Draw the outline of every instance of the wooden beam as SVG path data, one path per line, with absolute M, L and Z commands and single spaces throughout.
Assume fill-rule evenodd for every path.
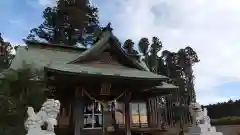
M 149 127 L 152 127 L 153 124 L 152 123 L 153 119 L 152 121 L 152 108 L 151 99 L 148 99 L 148 107 L 147 105 L 148 111 L 148 123 Z
M 131 135 L 130 126 L 130 108 L 129 103 L 131 95 L 131 93 L 130 92 L 126 92 L 125 95 L 125 135 Z
M 83 121 L 84 123 L 84 106 L 83 102 L 82 89 L 80 89 L 76 88 L 75 91 L 74 107 L 73 109 L 74 113 L 73 112 L 74 116 L 73 118 L 74 120 L 74 135 L 80 135 L 81 133 L 81 129 L 82 129 L 84 125 Z

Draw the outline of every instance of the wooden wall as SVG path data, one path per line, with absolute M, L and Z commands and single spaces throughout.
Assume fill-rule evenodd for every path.
M 174 117 L 178 112 L 174 109 L 175 107 L 175 99 L 171 96 L 173 95 L 167 95 L 169 96 L 158 97 L 149 99 L 146 103 L 147 104 L 147 108 L 148 114 L 145 119 L 148 119 L 148 125 L 142 127 L 146 127 L 160 129 L 167 129 L 175 127 L 179 127 L 178 123 L 176 122 Z M 70 104 L 67 106 L 62 106 L 58 119 L 58 127 L 63 128 L 71 128 L 70 119 L 72 113 L 71 110 L 72 106 Z M 124 111 L 124 104 L 120 109 L 124 112 L 118 113 L 120 112 L 115 113 L 115 117 L 118 125 L 119 125 L 119 128 L 124 128 L 125 126 L 124 127 L 125 122 L 124 117 L 125 112 Z M 189 114 L 188 107 L 183 111 L 183 122 L 185 125 L 189 125 L 191 121 L 191 118 Z M 132 129 L 133 128 L 139 128 L 139 125 L 134 124 L 130 121 Z M 91 134 L 99 133 L 99 131 L 98 131 L 92 130 L 94 131 L 91 131 Z M 85 129 L 80 132 L 89 132 L 90 132 L 90 130 L 89 129 L 85 131 Z M 166 102 L 165 104 L 161 104 L 162 99 Z M 187 102 L 187 100 L 183 102 Z
M 182 121 L 184 125 L 189 125 L 191 122 L 191 118 L 188 107 L 188 101 L 187 99 L 183 99 L 182 104 L 184 104 L 181 109 L 182 112 L 179 112 L 178 108 L 176 105 L 176 98 L 171 95 L 168 95 L 159 97 L 149 99 L 148 103 L 149 109 L 149 123 L 151 127 L 155 127 L 162 128 L 164 127 L 169 128 L 177 126 L 179 122 L 176 121 L 179 120 L 175 118 L 178 118 L 176 117 L 182 115 Z M 162 102 L 163 101 L 165 102 Z M 183 114 L 180 114 L 181 113 Z

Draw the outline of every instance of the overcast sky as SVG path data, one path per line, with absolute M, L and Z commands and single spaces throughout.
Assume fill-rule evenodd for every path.
M 101 24 L 105 25 L 109 22 L 112 22 L 113 32 L 122 41 L 130 38 L 137 42 L 142 37 L 149 37 L 156 36 L 160 38 L 163 43 L 165 49 L 176 51 L 180 48 L 183 48 L 187 45 L 191 46 L 198 54 L 201 61 L 194 68 L 194 73 L 196 77 L 195 81 L 198 101 L 203 104 L 214 103 L 224 101 L 231 99 L 240 99 L 240 61 L 237 59 L 240 52 L 240 0 L 92 0 L 92 3 L 99 7 Z M 45 7 L 56 3 L 52 0 L 20 0 L 0 0 L 0 13 L 1 17 L 0 26 L 0 30 L 5 39 L 15 44 L 19 44 L 24 43 L 20 40 L 27 36 L 30 29 L 39 25 L 42 21 L 42 12 Z

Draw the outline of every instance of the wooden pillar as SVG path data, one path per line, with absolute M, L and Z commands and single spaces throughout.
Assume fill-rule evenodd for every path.
M 151 110 L 149 109 L 151 109 L 149 103 L 149 99 L 147 99 L 145 100 L 146 104 L 147 116 L 147 121 L 148 127 L 151 127 L 151 119 L 150 118 L 151 114 Z
M 157 102 L 156 98 L 152 98 L 153 104 L 152 103 L 153 107 L 153 110 L 154 114 L 153 112 L 154 120 L 154 128 L 158 127 L 157 126 L 158 120 L 157 122 L 158 118 L 158 113 L 157 106 Z
M 103 122 L 102 129 L 102 135 L 106 135 L 107 131 L 106 127 L 107 129 L 107 125 L 106 114 L 108 110 L 106 106 L 106 103 L 105 103 L 101 106 L 103 106 L 102 109 L 102 124 Z
M 157 117 L 157 128 L 161 128 L 162 118 L 162 117 L 161 113 L 162 109 L 160 105 L 159 98 L 157 95 L 156 99 L 156 103 Z
M 82 90 L 80 89 L 75 89 L 75 95 L 73 113 L 74 114 L 73 118 L 74 126 L 74 135 L 80 135 L 81 133 L 81 129 L 82 129 L 84 125 L 83 121 L 84 123 L 84 106 L 83 99 Z
M 131 95 L 130 96 L 131 93 L 130 92 L 126 92 L 125 95 L 125 135 L 131 135 L 130 124 L 130 120 L 131 119 L 130 116 L 131 118 L 130 114 L 131 116 L 130 112 L 130 108 L 129 103 Z
M 116 102 L 115 101 L 111 103 L 111 108 L 112 122 L 114 130 L 115 131 L 116 131 L 118 127 L 117 126 L 115 114 L 116 106 Z

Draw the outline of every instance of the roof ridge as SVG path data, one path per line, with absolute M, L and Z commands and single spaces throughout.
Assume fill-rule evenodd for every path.
M 69 62 L 70 65 L 70 63 L 72 64 L 85 59 L 89 56 L 91 52 L 95 51 L 94 55 L 96 56 L 96 55 L 100 53 L 108 47 L 109 46 L 105 45 L 106 43 L 109 39 L 111 35 L 111 31 L 107 30 L 105 31 L 103 31 L 99 39 L 93 46 L 82 53 L 80 54 L 78 58 L 74 60 Z
M 27 40 L 25 39 L 22 41 L 26 42 L 24 43 L 28 45 L 26 46 L 31 46 L 35 45 L 33 46 L 38 45 L 46 45 L 50 47 L 56 47 L 68 49 L 83 50 L 87 50 L 87 48 L 74 46 L 69 46 L 59 43 L 61 44 L 56 44 L 43 42 L 37 41 Z

